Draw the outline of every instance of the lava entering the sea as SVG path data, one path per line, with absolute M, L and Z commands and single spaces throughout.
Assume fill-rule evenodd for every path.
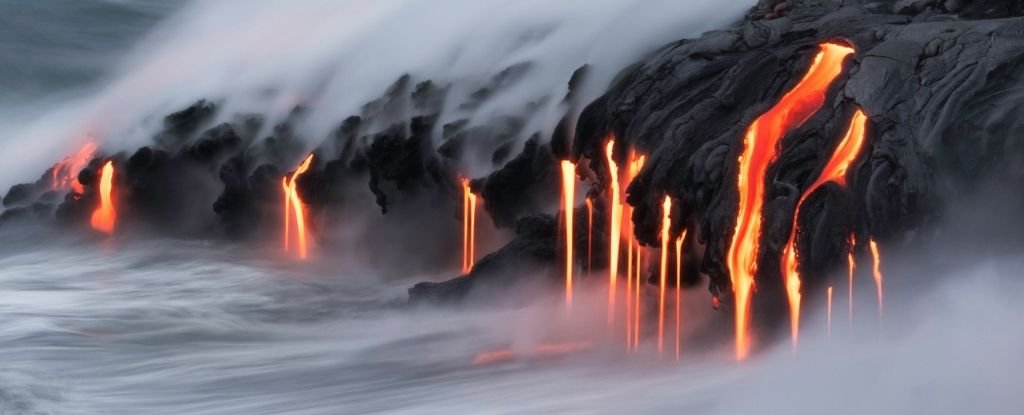
M 664 340 L 665 306 L 667 285 L 668 263 L 668 259 L 670 255 L 670 235 L 671 223 L 670 214 L 672 205 L 670 197 L 666 196 L 663 201 L 662 208 L 661 247 L 660 258 L 659 299 L 658 340 L 658 348 L 659 354 L 663 353 Z
M 680 357 L 681 341 L 681 327 L 682 315 L 681 310 L 682 302 L 681 292 L 682 288 L 682 278 L 683 247 L 687 232 L 685 228 L 682 233 L 675 242 L 675 275 L 676 279 L 675 292 L 675 360 L 679 361 Z
M 804 191 L 796 205 L 788 240 L 783 250 L 782 271 L 790 307 L 791 337 L 794 349 L 798 347 L 801 297 L 801 282 L 798 266 L 796 243 L 799 217 L 802 206 L 809 196 L 826 183 L 835 183 L 845 187 L 847 170 L 860 153 L 866 138 L 865 132 L 868 118 L 859 108 L 853 115 L 850 125 L 845 135 L 833 152 L 831 157 L 813 184 Z
M 114 232 L 117 214 L 113 201 L 113 182 L 115 171 L 112 161 L 108 161 L 102 166 L 99 184 L 99 195 L 100 199 L 99 204 L 91 217 L 91 224 L 92 228 L 110 235 Z
M 567 160 L 561 161 L 562 183 L 562 195 L 564 216 L 565 238 L 565 294 L 566 306 L 571 309 L 573 298 L 573 272 L 574 268 L 573 255 L 573 247 L 574 243 L 573 232 L 574 225 L 575 193 L 575 164 Z
M 855 235 L 851 235 L 849 241 L 849 249 L 847 257 L 848 273 L 848 321 L 849 329 L 852 330 L 853 324 L 853 317 L 854 279 L 856 264 L 854 253 L 856 245 L 856 240 Z
M 608 140 L 605 149 L 606 160 L 608 164 L 609 194 L 610 201 L 609 206 L 609 266 L 608 325 L 614 323 L 616 307 L 618 268 L 622 218 L 622 207 L 620 203 L 620 197 L 619 170 L 613 156 L 615 140 Z
M 833 292 L 833 288 L 830 284 L 827 288 L 827 333 L 828 337 L 831 337 L 832 329 L 832 306 Z
M 880 254 L 877 243 L 873 239 L 869 239 L 869 247 L 873 261 L 873 276 L 876 286 L 879 317 L 883 316 L 884 307 L 883 294 L 883 284 L 884 282 L 881 270 L 881 261 Z
M 303 161 L 291 176 L 290 178 L 287 176 L 283 177 L 281 182 L 284 200 L 284 248 L 285 252 L 289 252 L 291 235 L 290 224 L 290 218 L 294 215 L 296 232 L 296 239 L 298 246 L 298 255 L 300 259 L 304 259 L 308 258 L 307 231 L 304 204 L 298 192 L 297 185 L 297 179 L 309 169 L 314 157 L 311 153 Z
M 738 207 L 734 234 L 726 256 L 735 300 L 735 351 L 737 360 L 744 360 L 749 354 L 748 329 L 750 314 L 750 303 L 757 266 L 762 220 L 762 212 L 766 187 L 766 173 L 769 166 L 776 158 L 779 143 L 785 134 L 803 124 L 823 105 L 826 91 L 832 82 L 840 75 L 845 58 L 855 52 L 851 47 L 834 43 L 824 43 L 804 77 L 771 108 L 752 122 L 745 134 L 742 153 L 738 159 L 739 169 L 737 177 Z
M 592 250 L 593 228 L 593 222 L 594 206 L 593 201 L 589 195 L 585 198 L 585 203 L 587 210 L 587 221 L 588 225 L 587 236 L 587 259 L 586 276 L 589 278 L 591 272 L 592 262 Z
M 477 196 L 472 191 L 469 179 L 463 178 L 461 182 L 463 190 L 463 253 L 462 270 L 463 274 L 469 273 L 475 264 L 475 227 Z

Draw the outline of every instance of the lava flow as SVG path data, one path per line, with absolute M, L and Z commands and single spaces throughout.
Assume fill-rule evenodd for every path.
M 91 159 L 97 148 L 96 144 L 92 142 L 88 142 L 75 154 L 64 159 L 55 164 L 52 169 L 51 186 L 51 190 L 55 190 L 70 189 L 76 193 L 82 194 L 84 190 L 77 177 L 79 173 L 88 163 Z
M 589 278 L 591 272 L 592 262 L 592 248 L 593 226 L 593 219 L 594 207 L 593 202 L 590 196 L 586 196 L 585 203 L 587 210 L 588 217 L 587 244 L 587 261 L 586 276 Z
M 461 182 L 463 189 L 463 255 L 462 270 L 463 274 L 469 273 L 475 264 L 475 225 L 477 197 L 471 190 L 469 179 L 463 178 Z
M 824 43 L 804 77 L 771 108 L 752 122 L 745 134 L 742 153 L 738 160 L 739 170 L 737 177 L 738 203 L 735 230 L 728 252 L 727 261 L 735 299 L 735 326 L 736 358 L 741 361 L 747 357 L 750 346 L 747 339 L 750 314 L 750 301 L 756 272 L 762 221 L 762 208 L 764 203 L 766 171 L 775 158 L 781 140 L 786 133 L 806 122 L 824 104 L 825 92 L 834 79 L 840 75 L 844 59 L 855 51 L 848 46 L 832 43 Z
M 833 287 L 830 285 L 827 289 L 827 335 L 831 338 L 832 328 L 832 305 L 833 291 Z
M 561 163 L 562 181 L 562 195 L 564 214 L 565 238 L 565 294 L 566 306 L 571 309 L 573 297 L 573 270 L 574 266 L 573 257 L 573 247 L 574 243 L 573 232 L 574 225 L 575 193 L 575 165 L 570 161 L 564 159 Z
M 631 284 L 632 293 L 627 293 L 627 296 L 632 295 L 632 308 L 627 307 L 626 319 L 632 322 L 632 339 L 633 349 L 637 351 L 639 344 L 641 301 L 641 289 L 643 285 L 641 278 L 641 247 L 635 236 L 635 231 L 632 220 L 633 208 L 624 204 L 622 210 L 628 213 L 624 215 L 622 227 L 626 229 L 628 250 L 627 255 L 627 270 L 628 280 Z M 646 160 L 646 156 L 638 155 L 634 150 L 630 150 L 628 164 L 624 183 L 628 186 L 640 172 Z M 629 335 L 627 332 L 627 340 Z
M 880 269 L 881 261 L 879 250 L 876 242 L 872 238 L 869 241 L 869 246 L 873 261 L 873 276 L 875 281 L 877 292 L 878 309 L 880 319 L 883 315 L 883 276 Z
M 682 265 L 683 257 L 682 259 L 683 246 L 687 231 L 684 229 L 682 233 L 675 242 L 675 275 L 676 279 L 675 292 L 675 321 L 676 325 L 675 330 L 675 360 L 679 361 L 680 357 L 681 339 L 681 321 L 682 317 L 681 310 L 681 287 Z
M 659 354 L 663 353 L 664 343 L 665 303 L 665 298 L 667 287 L 667 282 L 669 250 L 669 243 L 671 223 L 670 215 L 671 209 L 671 200 L 669 196 L 666 196 L 662 205 L 661 249 L 660 257 L 659 301 L 658 347 Z
M 854 235 L 851 235 L 849 241 L 850 245 L 847 257 L 848 267 L 848 321 L 849 327 L 852 331 L 853 321 L 853 300 L 854 278 L 856 263 L 854 255 L 854 251 L 856 244 L 856 240 Z
M 304 205 L 298 192 L 297 185 L 297 179 L 309 169 L 313 158 L 313 154 L 309 154 L 290 177 L 282 177 L 282 189 L 285 201 L 284 212 L 284 249 L 287 253 L 290 249 L 290 217 L 294 215 L 296 227 L 296 238 L 298 245 L 298 252 L 299 258 L 304 259 L 308 257 L 306 221 L 305 218 Z
M 620 203 L 620 188 L 618 174 L 618 167 L 613 157 L 614 141 L 610 139 L 606 144 L 605 152 L 608 168 L 608 177 L 610 181 L 609 228 L 609 285 L 608 308 L 608 325 L 614 323 L 618 271 L 619 253 L 619 246 L 621 234 L 622 210 Z
M 814 183 L 806 189 L 799 199 L 795 209 L 788 241 L 783 250 L 782 269 L 790 306 L 791 336 L 794 349 L 798 346 L 801 294 L 801 283 L 797 260 L 796 241 L 799 217 L 802 205 L 811 194 L 827 183 L 833 182 L 845 188 L 847 170 L 860 153 L 865 140 L 865 131 L 868 118 L 859 108 L 853 115 L 850 126 L 825 166 Z
M 112 161 L 107 161 L 102 167 L 99 185 L 99 190 L 100 202 L 97 208 L 93 213 L 91 217 L 91 226 L 95 229 L 109 235 L 113 233 L 115 226 L 117 216 L 112 197 L 113 187 L 113 179 L 115 171 Z

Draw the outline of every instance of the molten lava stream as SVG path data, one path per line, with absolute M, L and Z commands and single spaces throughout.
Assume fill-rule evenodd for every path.
M 621 235 L 622 213 L 622 208 L 620 201 L 619 169 L 613 158 L 614 140 L 608 140 L 605 149 L 605 154 L 608 165 L 608 177 L 610 181 L 609 226 L 609 279 L 608 314 L 607 318 L 609 327 L 613 324 L 616 310 L 616 294 L 619 259 L 619 247 Z
M 475 223 L 476 215 L 477 195 L 472 192 L 469 179 L 465 178 L 461 180 L 463 191 L 463 250 L 462 273 L 466 274 L 470 272 L 475 264 Z
M 307 229 L 304 208 L 304 204 L 298 192 L 297 185 L 297 179 L 309 169 L 314 157 L 311 153 L 303 161 L 291 176 L 282 178 L 282 190 L 284 194 L 285 203 L 284 218 L 284 248 L 285 252 L 290 252 L 290 216 L 294 216 L 296 232 L 295 236 L 298 247 L 298 255 L 300 259 L 305 259 L 308 257 L 307 236 Z
M 827 334 L 830 339 L 832 330 L 832 305 L 833 291 L 833 287 L 830 285 L 827 289 Z
M 635 248 L 633 231 L 628 218 L 623 225 L 627 232 L 626 237 L 627 256 L 626 267 L 627 276 L 626 307 L 625 315 L 627 332 L 626 336 L 627 340 L 627 349 L 633 348 L 633 335 L 634 310 L 634 286 L 635 265 L 634 256 Z M 632 208 L 626 204 L 623 208 L 626 218 L 632 217 Z
M 592 261 L 592 248 L 593 226 L 593 215 L 594 209 L 593 202 L 590 196 L 588 195 L 585 200 L 585 204 L 587 209 L 588 217 L 587 224 L 588 222 L 587 235 L 587 258 L 586 277 L 589 278 L 591 273 Z
M 854 254 L 856 243 L 855 235 L 851 235 L 849 241 L 850 245 L 847 257 L 848 271 L 848 322 L 849 328 L 852 332 L 853 322 L 853 317 L 854 277 L 856 265 Z
M 639 345 L 641 314 L 641 290 L 643 286 L 642 279 L 642 252 L 638 241 L 635 245 L 636 253 L 635 274 L 635 283 L 636 283 L 634 292 L 635 296 L 634 301 L 634 311 L 633 315 L 634 321 L 634 331 L 633 346 L 634 350 L 638 350 Z
M 113 188 L 113 179 L 115 171 L 112 161 L 108 161 L 102 166 L 99 187 L 100 202 L 97 208 L 93 213 L 91 217 L 91 227 L 107 234 L 112 234 L 114 230 L 117 216 L 112 196 Z
M 675 240 L 675 276 L 676 278 L 675 293 L 675 359 L 678 363 L 680 359 L 681 339 L 681 323 L 682 319 L 681 308 L 681 286 L 682 266 L 683 256 L 682 258 L 683 246 L 687 231 L 684 229 L 681 235 Z
M 779 142 L 786 133 L 806 122 L 824 103 L 826 90 L 835 78 L 841 73 L 843 60 L 855 51 L 850 47 L 833 43 L 824 43 L 804 77 L 771 108 L 752 122 L 745 134 L 742 153 L 738 160 L 739 170 L 737 178 L 738 206 L 734 235 L 727 254 L 727 261 L 736 304 L 735 315 L 735 326 L 736 358 L 741 361 L 748 356 L 750 344 L 747 339 L 750 314 L 750 301 L 756 272 L 762 221 L 762 210 L 764 202 L 766 172 L 770 164 L 775 160 Z
M 632 321 L 632 346 L 634 351 L 638 350 L 639 342 L 641 308 L 640 303 L 641 290 L 642 286 L 641 279 L 641 248 L 635 237 L 635 231 L 632 219 L 634 209 L 630 206 L 624 204 L 623 208 L 627 213 L 623 219 L 622 227 L 626 229 L 628 250 L 627 255 L 627 266 L 628 282 L 635 282 L 631 291 L 627 295 L 633 294 L 632 304 L 627 304 L 626 321 Z M 629 186 L 642 169 L 646 156 L 640 155 L 634 150 L 630 150 L 628 157 L 628 163 L 624 183 Z M 627 344 L 630 336 L 627 330 Z M 620 200 L 625 198 L 623 194 Z
M 660 254 L 659 300 L 658 339 L 658 347 L 659 355 L 663 353 L 664 345 L 665 302 L 665 296 L 667 288 L 668 260 L 670 255 L 669 246 L 669 241 L 671 225 L 670 213 L 671 211 L 671 200 L 669 196 L 666 196 L 662 205 L 661 249 Z
M 573 257 L 573 247 L 574 243 L 573 234 L 574 227 L 575 189 L 575 164 L 567 160 L 561 161 L 562 183 L 562 195 L 564 215 L 565 237 L 565 297 L 567 309 L 571 309 L 573 298 L 573 270 L 574 266 Z
M 799 216 L 803 204 L 810 195 L 822 186 L 828 183 L 833 182 L 845 187 L 847 170 L 860 153 L 865 141 L 865 131 L 867 123 L 867 117 L 859 108 L 853 115 L 850 126 L 823 169 L 813 184 L 805 190 L 799 199 L 795 209 L 788 240 L 783 250 L 782 272 L 790 305 L 791 329 L 791 337 L 794 350 L 798 347 L 801 293 L 801 282 L 798 267 L 796 244 Z
M 873 239 L 869 239 L 869 247 L 873 261 L 873 275 L 877 291 L 877 295 L 879 318 L 883 316 L 884 305 L 883 298 L 883 276 L 881 270 L 881 260 L 879 250 L 877 244 Z
M 79 151 L 55 164 L 52 169 L 51 186 L 51 190 L 55 190 L 70 189 L 76 193 L 83 194 L 84 190 L 77 177 L 79 173 L 88 163 L 91 159 L 97 148 L 96 144 L 92 142 L 87 142 Z

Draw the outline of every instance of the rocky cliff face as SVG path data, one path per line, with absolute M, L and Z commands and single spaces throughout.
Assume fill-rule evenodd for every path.
M 588 106 L 580 118 L 573 148 L 576 156 L 589 159 L 591 168 L 604 178 L 608 177 L 601 155 L 606 138 L 614 135 L 621 150 L 632 146 L 651 157 L 628 191 L 640 240 L 655 243 L 660 201 L 666 194 L 682 203 L 676 223 L 692 224 L 706 247 L 700 269 L 711 277 L 712 293 L 730 293 L 730 281 L 725 259 L 734 230 L 737 205 L 737 166 L 746 127 L 803 76 L 820 43 L 834 41 L 852 46 L 856 53 L 845 63 L 844 72 L 827 92 L 825 107 L 782 140 L 778 158 L 768 172 L 758 283 L 759 291 L 779 290 L 778 262 L 789 231 L 796 202 L 828 159 L 856 107 L 869 115 L 867 148 L 850 168 L 848 190 L 830 185 L 812 195 L 801 210 L 799 244 L 803 269 L 822 271 L 844 259 L 849 234 L 897 243 L 916 230 L 927 230 L 950 201 L 970 195 L 974 186 L 994 176 L 1017 183 L 1024 178 L 1023 155 L 1015 137 L 1021 113 L 1021 66 L 1024 62 L 1024 21 L 1020 2 L 915 2 L 765 1 L 753 9 L 744 20 L 730 28 L 668 45 L 654 56 L 624 71 L 605 96 Z

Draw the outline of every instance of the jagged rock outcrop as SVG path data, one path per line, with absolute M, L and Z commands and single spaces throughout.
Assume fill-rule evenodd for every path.
M 796 201 L 828 158 L 856 106 L 869 115 L 868 145 L 849 172 L 849 191 L 830 186 L 811 197 L 802 209 L 799 248 L 803 268 L 821 271 L 838 262 L 847 248 L 842 236 L 854 233 L 860 241 L 870 235 L 885 241 L 901 240 L 919 229 L 927 229 L 949 200 L 970 193 L 972 184 L 991 175 L 1024 178 L 1023 152 L 998 150 L 1010 146 L 1024 96 L 1016 92 L 1023 81 L 1019 69 L 1024 62 L 1024 22 L 1018 2 L 847 2 L 819 0 L 779 2 L 763 1 L 732 28 L 668 45 L 650 58 L 623 72 L 605 96 L 590 105 L 581 115 L 574 148 L 578 157 L 590 158 L 592 168 L 602 173 L 602 145 L 609 134 L 619 138 L 619 148 L 633 147 L 649 155 L 649 160 L 628 191 L 640 240 L 652 245 L 656 240 L 659 202 L 667 194 L 685 206 L 676 221 L 697 222 L 700 242 L 706 245 L 702 271 L 711 277 L 713 293 L 730 293 L 729 273 L 724 261 L 735 226 L 737 163 L 746 126 L 800 79 L 821 42 L 842 42 L 857 49 L 826 96 L 826 106 L 801 127 L 788 134 L 768 176 L 758 290 L 770 292 L 779 289 L 778 259 L 788 234 Z

